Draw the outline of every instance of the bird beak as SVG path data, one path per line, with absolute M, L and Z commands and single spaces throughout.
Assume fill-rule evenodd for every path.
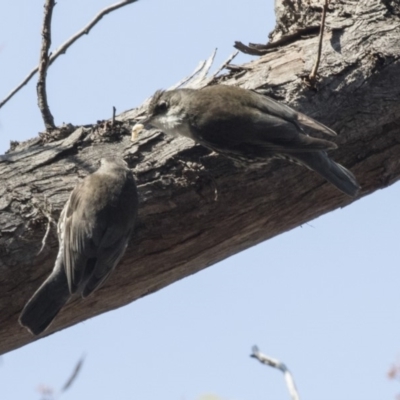
M 142 130 L 149 130 L 153 128 L 154 127 L 151 123 L 152 117 L 150 116 L 140 116 L 136 118 L 136 122 L 137 122 L 132 129 L 131 134 L 131 141 L 136 141 L 138 138 Z

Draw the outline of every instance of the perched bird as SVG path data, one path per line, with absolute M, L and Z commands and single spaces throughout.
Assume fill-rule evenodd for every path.
M 330 136 L 337 135 L 334 131 L 314 119 L 268 97 L 254 91 L 226 85 L 216 85 L 198 89 L 180 89 L 168 91 L 156 91 L 149 105 L 147 118 L 140 123 L 158 128 L 169 134 L 185 136 L 213 150 L 242 163 L 264 163 L 271 157 L 285 158 L 304 165 L 318 173 L 346 194 L 354 196 L 358 193 L 359 185 L 351 172 L 328 157 L 325 150 L 338 148 L 333 142 L 309 136 L 304 132 L 303 127 L 308 127 Z
M 129 240 L 134 228 L 138 206 L 138 198 L 136 186 L 133 176 L 125 161 L 118 159 L 102 159 L 100 168 L 94 173 L 88 176 L 74 188 L 61 213 L 58 226 L 59 251 L 52 273 L 34 294 L 24 307 L 19 319 L 20 324 L 36 335 L 44 331 L 73 294 L 78 292 L 84 299 L 101 285 L 108 277 L 124 254 Z

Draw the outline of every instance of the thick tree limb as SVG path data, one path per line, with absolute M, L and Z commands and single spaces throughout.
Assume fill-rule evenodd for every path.
M 64 139 L 53 141 L 51 135 L 23 143 L 0 159 L 0 174 L 2 181 L 0 188 L 0 316 L 0 352 L 10 351 L 35 339 L 17 324 L 18 316 L 24 304 L 49 273 L 53 265 L 57 249 L 54 231 L 49 235 L 48 244 L 40 255 L 36 256 L 46 229 L 47 219 L 41 211 L 45 196 L 55 209 L 53 217 L 57 217 L 70 192 L 79 179 L 93 170 L 98 159 L 108 154 L 121 154 L 135 170 L 140 194 L 139 226 L 123 260 L 104 287 L 84 301 L 75 298 L 59 315 L 48 333 L 56 331 L 98 314 L 124 305 L 211 265 L 229 256 L 353 201 L 310 171 L 281 161 L 275 161 L 260 170 L 236 170 L 228 161 L 183 138 L 174 139 L 155 130 L 141 133 L 137 142 L 131 142 L 130 134 L 134 119 L 144 111 L 142 107 L 117 116 L 114 127 L 104 123 L 92 129 L 80 127 Z M 311 72 L 318 41 L 318 37 L 304 38 L 268 54 L 222 77 L 217 81 L 267 91 L 338 131 L 338 149 L 331 156 L 353 171 L 362 186 L 361 197 L 396 182 L 400 176 L 400 18 L 389 12 L 384 3 L 375 2 L 373 8 L 369 0 L 348 1 L 335 3 L 334 11 L 327 13 L 327 27 L 337 26 L 324 36 L 317 90 L 310 90 L 301 80 Z M 218 188 L 218 201 L 214 197 L 215 181 Z M 191 168 L 187 168 L 182 160 L 191 162 Z

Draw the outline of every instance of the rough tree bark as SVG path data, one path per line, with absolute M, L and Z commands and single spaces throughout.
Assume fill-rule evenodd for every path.
M 64 138 L 47 135 L 14 146 L 0 161 L 1 186 L 0 191 L 0 294 L 0 354 L 36 340 L 18 325 L 17 318 L 24 304 L 52 269 L 57 249 L 57 240 L 53 229 L 42 253 L 37 256 L 46 227 L 50 203 L 56 218 L 77 180 L 97 168 L 95 162 L 107 154 L 121 154 L 135 170 L 140 192 L 140 223 L 123 261 L 104 286 L 85 301 L 76 298 L 64 309 L 46 334 L 51 333 L 103 312 L 119 307 L 213 264 L 229 256 L 353 201 L 308 170 L 279 161 L 274 161 L 264 168 L 251 170 L 236 169 L 231 163 L 184 138 L 172 139 L 155 130 L 142 133 L 137 142 L 131 142 L 129 133 L 133 118 L 143 112 L 143 107 L 120 115 L 114 128 L 107 122 L 91 127 L 80 127 Z M 282 0 L 277 6 L 279 20 L 269 45 L 248 47 L 265 55 L 245 65 L 230 68 L 230 72 L 212 82 L 260 89 L 310 115 L 338 131 L 338 149 L 331 156 L 353 171 L 363 188 L 360 197 L 398 181 L 400 175 L 400 11 L 396 1 L 333 0 L 329 8 L 317 88 L 310 88 L 305 80 L 315 61 L 321 6 L 312 1 Z M 182 161 L 191 161 L 193 169 Z

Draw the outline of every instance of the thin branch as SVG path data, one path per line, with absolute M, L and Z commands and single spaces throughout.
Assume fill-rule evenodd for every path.
M 285 381 L 290 395 L 292 400 L 300 400 L 299 394 L 295 385 L 293 377 L 289 370 L 287 369 L 286 365 L 281 362 L 266 355 L 260 352 L 257 346 L 252 346 L 252 352 L 251 357 L 255 358 L 262 363 L 278 369 L 283 372 Z
M 50 66 L 58 56 L 65 53 L 70 46 L 78 39 L 82 36 L 89 33 L 92 28 L 106 15 L 111 12 L 132 3 L 133 3 L 139 0 L 126 0 L 116 3 L 100 11 L 89 24 L 85 26 L 82 30 L 78 32 L 59 47 L 50 58 Z
M 172 90 L 180 87 L 191 88 L 199 88 L 205 86 L 211 82 L 222 70 L 226 68 L 233 59 L 237 56 L 239 52 L 237 51 L 230 55 L 226 61 L 213 73 L 211 77 L 207 78 L 207 75 L 212 65 L 216 55 L 217 50 L 216 48 L 208 59 L 200 62 L 200 63 L 193 73 L 176 84 L 167 90 Z
M 206 61 L 204 60 L 199 62 L 199 64 L 192 73 L 188 76 L 184 78 L 174 85 L 167 89 L 169 90 L 173 90 L 179 88 L 183 86 L 188 82 L 194 78 L 204 67 L 206 63 Z
M 239 41 L 235 41 L 234 47 L 240 51 L 246 54 L 258 56 L 264 55 L 276 50 L 278 48 L 292 43 L 301 38 L 303 38 L 307 35 L 316 35 L 320 30 L 320 26 L 311 25 L 303 28 L 300 28 L 288 34 L 284 35 L 277 40 L 266 44 L 249 43 L 249 45 L 246 45 Z
M 323 39 L 326 15 L 328 7 L 330 0 L 325 0 L 325 3 L 323 7 L 322 13 L 322 17 L 320 29 L 319 40 L 317 58 L 315 62 L 314 66 L 308 78 L 311 84 L 315 83 L 319 66 L 321 56 Z
M 213 73 L 212 79 L 216 78 L 219 73 L 226 68 L 230 63 L 239 53 L 239 51 L 235 51 L 237 52 L 232 53 L 228 58 L 217 70 L 214 74 Z
M 192 74 L 184 78 L 176 84 L 167 89 L 172 90 L 182 87 L 189 88 L 193 87 L 198 89 L 199 84 L 204 80 L 212 64 L 216 54 L 217 50 L 216 48 L 211 55 L 207 60 L 201 61 Z
M 51 43 L 51 23 L 52 15 L 55 4 L 55 0 L 46 0 L 44 7 L 44 15 L 42 31 L 42 44 L 38 71 L 39 75 L 37 86 L 38 105 L 47 131 L 55 129 L 54 119 L 50 111 L 47 99 L 46 86 L 47 69 L 49 64 L 49 51 Z
M 265 49 L 258 49 L 250 45 L 248 46 L 243 43 L 239 41 L 235 41 L 234 46 L 236 49 L 244 53 L 245 54 L 253 55 L 257 56 L 261 56 L 267 54 L 269 51 Z
M 0 108 L 10 100 L 22 87 L 26 85 L 35 74 L 38 70 L 38 67 L 37 67 L 33 69 L 21 83 L 8 94 L 0 103 Z
M 185 87 L 190 88 L 198 88 L 202 87 L 204 82 L 204 87 L 205 85 L 205 81 L 208 73 L 214 61 L 217 51 L 217 49 L 215 49 L 211 56 L 206 60 L 203 66 L 203 67 L 196 76 L 191 79 L 190 82 L 185 85 Z
M 116 125 L 115 124 L 116 111 L 116 107 L 114 105 L 113 107 L 112 122 L 112 126 Z
M 71 386 L 76 379 L 82 367 L 84 360 L 85 356 L 83 355 L 77 363 L 70 377 L 64 385 L 61 390 L 61 392 L 64 392 L 71 387 Z
M 102 10 L 95 16 L 93 20 L 82 29 L 61 45 L 49 58 L 49 67 L 61 54 L 65 54 L 68 48 L 78 39 L 85 34 L 89 34 L 90 30 L 101 20 L 103 16 L 115 10 L 137 1 L 139 0 L 125 0 L 110 6 Z M 7 97 L 0 102 L 0 108 L 10 100 L 22 87 L 26 85 L 35 74 L 38 70 L 39 67 L 35 67 L 20 84 L 7 95 Z

